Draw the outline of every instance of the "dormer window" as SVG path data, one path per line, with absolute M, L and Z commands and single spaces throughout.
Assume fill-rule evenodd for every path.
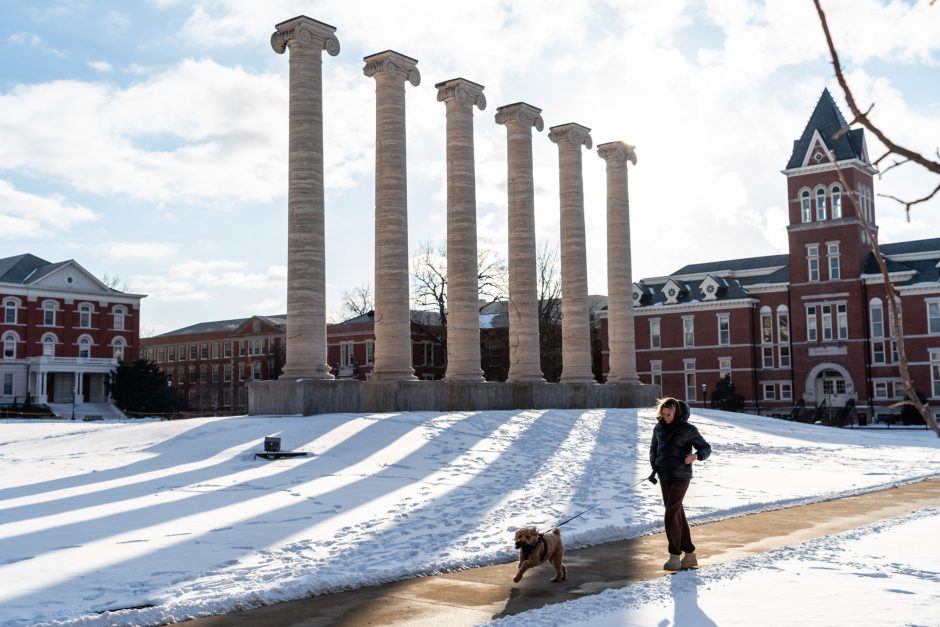
M 727 286 L 722 279 L 719 279 L 709 275 L 702 282 L 699 286 L 703 294 L 703 301 L 712 301 L 717 300 L 720 289 Z
M 666 300 L 666 304 L 676 304 L 683 295 L 687 294 L 687 290 L 683 288 L 681 284 L 670 278 L 663 287 L 662 290 Z

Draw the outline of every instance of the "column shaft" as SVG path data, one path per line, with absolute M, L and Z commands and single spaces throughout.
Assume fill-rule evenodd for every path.
M 483 87 L 464 79 L 458 78 L 438 84 L 438 100 L 444 102 L 446 107 L 447 207 L 447 360 L 446 381 L 484 381 L 481 368 L 478 265 L 475 190 L 475 174 L 473 132 L 473 105 L 485 108 L 485 100 L 482 94 Z
M 375 243 L 375 359 L 373 379 L 388 381 L 413 380 L 410 308 L 407 197 L 406 150 L 405 79 L 416 85 L 420 82 L 415 60 L 391 51 L 366 57 L 365 75 L 375 77 L 376 83 Z
M 540 366 L 536 241 L 535 234 L 532 126 L 541 132 L 543 125 L 540 110 L 523 102 L 498 108 L 496 118 L 497 123 L 504 124 L 507 130 L 508 196 L 508 240 L 509 302 L 508 307 L 510 363 L 507 381 L 544 381 Z
M 325 299 L 325 259 L 322 90 L 322 52 L 325 48 L 334 57 L 339 51 L 339 44 L 334 36 L 335 28 L 306 17 L 301 16 L 277 25 L 271 41 L 275 51 L 281 53 L 290 48 L 289 104 L 288 263 L 286 361 L 282 376 L 289 378 L 332 378 L 327 361 Z
M 609 366 L 607 382 L 616 383 L 639 382 L 636 366 L 634 317 L 633 312 L 631 255 L 627 160 L 637 163 L 633 146 L 620 142 L 601 144 L 598 148 L 598 155 L 606 161 L 607 189 L 607 235 Z
M 581 146 L 591 147 L 590 129 L 574 123 L 552 127 L 549 137 L 559 148 L 560 204 L 560 240 L 561 246 L 560 255 L 562 282 L 562 353 L 563 369 L 560 381 L 564 383 L 594 383 L 591 366 L 590 325 L 588 298 Z

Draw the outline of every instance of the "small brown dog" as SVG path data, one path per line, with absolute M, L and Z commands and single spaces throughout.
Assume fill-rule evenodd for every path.
M 550 581 L 558 582 L 566 579 L 567 569 L 563 562 L 564 546 L 560 535 L 560 531 L 556 528 L 549 532 L 542 534 L 535 528 L 520 528 L 515 535 L 515 547 L 520 549 L 519 570 L 512 581 L 518 583 L 526 570 L 548 561 L 555 567 L 555 576 Z

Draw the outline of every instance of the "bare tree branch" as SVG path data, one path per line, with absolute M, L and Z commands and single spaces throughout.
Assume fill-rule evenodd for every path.
M 375 302 L 373 291 L 370 283 L 365 283 L 354 287 L 350 290 L 344 291 L 342 297 L 342 314 L 347 318 L 357 317 L 368 313 L 374 310 Z
M 815 5 L 826 40 L 837 80 L 842 89 L 850 109 L 855 117 L 852 123 L 857 122 L 870 131 L 893 153 L 901 156 L 920 165 L 930 171 L 940 175 L 940 161 L 931 161 L 919 153 L 893 142 L 886 134 L 868 118 L 874 104 L 865 113 L 860 110 L 848 85 L 829 28 L 826 17 L 819 0 L 813 0 Z
M 931 193 L 924 197 L 913 201 L 904 201 L 892 195 L 884 194 L 878 194 L 878 196 L 890 199 L 904 205 L 907 219 L 910 223 L 910 210 L 912 206 L 928 201 L 934 197 L 940 190 L 940 182 Z

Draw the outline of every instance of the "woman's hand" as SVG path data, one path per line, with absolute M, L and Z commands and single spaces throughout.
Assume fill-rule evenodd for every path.
M 686 465 L 690 465 L 695 461 L 697 460 L 697 455 L 693 452 L 688 455 L 684 460 Z

